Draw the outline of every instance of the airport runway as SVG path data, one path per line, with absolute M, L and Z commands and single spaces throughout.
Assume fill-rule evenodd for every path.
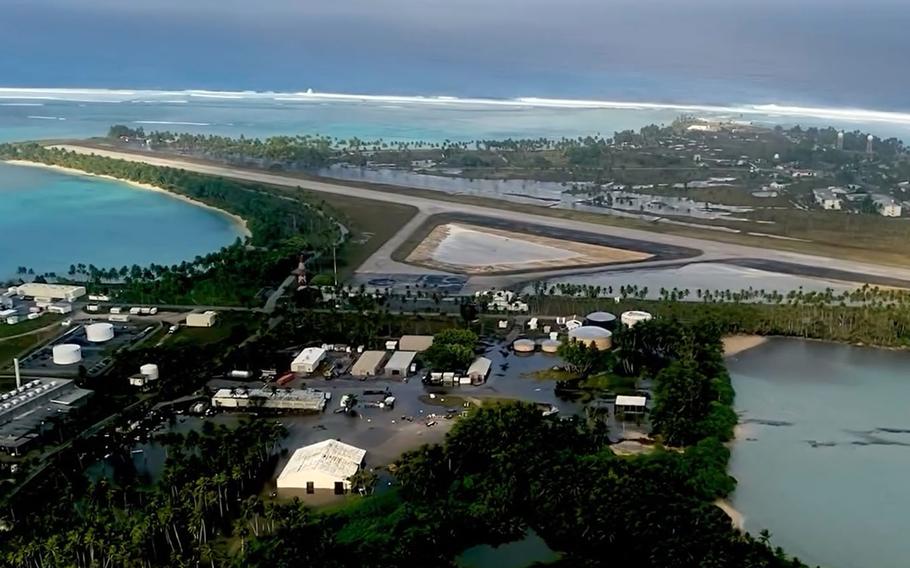
M 505 201 L 502 209 L 440 200 L 346 185 L 342 183 L 310 180 L 216 164 L 209 164 L 175 158 L 70 145 L 55 146 L 72 151 L 220 176 L 312 191 L 413 206 L 419 209 L 419 213 L 357 269 L 358 274 L 430 274 L 439 272 L 393 261 L 391 254 L 432 215 L 463 214 L 482 217 L 516 226 L 538 226 L 560 231 L 576 231 L 614 238 L 642 241 L 670 248 L 694 249 L 701 252 L 689 258 L 686 262 L 719 262 L 748 263 L 762 266 L 766 269 L 809 276 L 824 274 L 853 282 L 910 287 L 910 269 L 885 266 L 779 250 L 741 245 L 620 227 L 511 211 Z M 558 270 L 537 274 L 525 273 L 520 276 L 496 277 L 483 277 L 485 285 L 507 281 L 530 280 L 545 276 L 550 278 L 563 274 L 581 272 L 577 270 Z M 679 258 L 635 263 L 637 269 L 681 262 Z M 611 269 L 600 267 L 589 271 L 602 271 Z

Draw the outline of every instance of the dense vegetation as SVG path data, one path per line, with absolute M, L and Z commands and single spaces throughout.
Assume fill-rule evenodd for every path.
M 163 304 L 250 305 L 259 290 L 286 276 L 295 265 L 294 261 L 302 251 L 316 256 L 341 241 L 343 236 L 331 212 L 324 210 L 319 204 L 281 197 L 262 184 L 242 182 L 170 168 L 77 153 L 30 144 L 0 144 L 0 159 L 18 159 L 72 168 L 87 172 L 155 186 L 227 211 L 245 219 L 252 234 L 248 243 L 237 242 L 219 251 L 173 266 L 164 266 L 104 268 L 75 264 L 70 267 L 69 277 L 89 281 L 94 289 L 115 288 L 122 300 Z
M 398 490 L 372 497 L 339 512 L 318 515 L 294 505 L 265 508 L 276 522 L 251 540 L 241 563 L 250 566 L 288 565 L 300 561 L 320 566 L 448 566 L 459 551 L 478 542 L 502 543 L 521 538 L 531 528 L 552 547 L 564 553 L 560 566 L 601 566 L 608 557 L 611 564 L 650 567 L 769 567 L 802 566 L 764 544 L 732 529 L 728 518 L 711 501 L 733 489 L 733 481 L 725 472 L 728 452 L 720 441 L 731 436 L 732 394 L 723 366 L 718 328 L 709 322 L 689 325 L 670 320 L 643 325 L 623 336 L 620 359 L 630 359 L 632 372 L 657 376 L 658 390 L 655 412 L 661 417 L 655 427 L 658 438 L 687 446 L 682 452 L 660 450 L 634 458 L 618 457 L 609 450 L 603 423 L 576 418 L 561 420 L 543 417 L 536 406 L 519 402 L 480 407 L 455 425 L 443 445 L 425 446 L 402 457 L 395 468 Z M 248 522 L 261 521 L 261 514 Z
M 474 359 L 474 348 L 478 339 L 477 335 L 470 330 L 454 329 L 446 329 L 434 335 L 434 341 L 430 348 L 422 354 L 423 360 L 433 369 L 440 371 L 465 371 Z
M 910 347 L 910 293 L 897 289 L 882 289 L 866 286 L 845 293 L 795 291 L 784 294 L 762 290 L 711 292 L 671 289 L 660 290 L 660 300 L 646 300 L 648 289 L 635 286 L 607 287 L 579 285 L 561 285 L 548 288 L 541 285 L 527 299 L 533 314 L 553 316 L 586 313 L 605 308 L 617 313 L 628 310 L 644 309 L 655 314 L 690 321 L 704 317 L 713 318 L 725 333 L 787 336 L 891 347 Z
M 29 567 L 104 567 L 191 566 L 204 562 L 215 567 L 218 553 L 215 541 L 219 534 L 232 532 L 232 522 L 248 504 L 245 499 L 256 490 L 274 462 L 278 442 L 285 432 L 279 424 L 260 420 L 244 423 L 233 429 L 208 423 L 201 431 L 185 435 L 169 434 L 157 440 L 167 448 L 168 458 L 159 479 L 150 484 L 141 484 L 129 453 L 130 439 L 123 437 L 111 457 L 114 467 L 113 475 L 90 483 L 82 471 L 90 464 L 77 449 L 69 450 L 54 467 L 53 475 L 44 475 L 42 484 L 30 486 L 28 495 L 18 496 L 24 510 L 13 519 L 11 530 L 0 535 L 0 561 L 4 566 Z

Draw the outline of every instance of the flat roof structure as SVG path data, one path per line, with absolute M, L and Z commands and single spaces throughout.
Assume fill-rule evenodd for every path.
M 425 351 L 431 347 L 433 343 L 433 336 L 429 335 L 404 335 L 400 338 L 398 348 L 402 351 L 412 351 L 421 352 Z
M 354 364 L 351 370 L 351 374 L 358 377 L 365 377 L 374 376 L 378 374 L 386 355 L 386 351 L 365 351 Z
M 645 409 L 647 401 L 646 397 L 642 396 L 618 395 L 615 401 L 615 406 L 618 407 L 634 408 Z
M 33 283 L 25 283 L 16 287 L 18 294 L 24 296 L 30 296 L 36 299 L 49 301 L 60 300 L 71 302 L 86 294 L 86 289 L 82 286 L 76 286 L 57 284 Z
M 489 374 L 492 365 L 492 361 L 485 357 L 478 357 L 471 365 L 468 369 L 467 374 L 471 381 L 476 384 L 484 382 Z
M 201 313 L 197 312 L 187 314 L 186 319 L 186 325 L 189 327 L 211 327 L 215 325 L 218 316 L 217 312 L 210 310 Z
M 326 350 L 320 347 L 309 347 L 304 349 L 295 357 L 290 366 L 291 371 L 297 373 L 313 373 L 326 355 Z
M 17 454 L 26 445 L 39 437 L 42 432 L 53 428 L 55 417 L 64 416 L 74 408 L 80 405 L 93 393 L 89 390 L 79 388 L 73 381 L 64 379 L 36 379 L 26 383 L 21 387 L 0 395 L 0 448 Z
M 218 408 L 246 408 L 276 410 L 286 410 L 310 412 L 321 412 L 325 407 L 329 394 L 312 389 L 268 388 L 261 388 L 251 389 L 239 387 L 237 388 L 226 388 L 217 390 L 212 399 L 212 406 Z
M 366 454 L 366 450 L 335 440 L 329 439 L 297 449 L 277 479 L 277 488 L 304 489 L 309 485 L 315 489 L 334 489 L 339 482 L 347 490 L 350 486 L 348 479 L 358 471 Z
M 384 371 L 385 375 L 390 376 L 407 376 L 411 365 L 416 357 L 417 353 L 413 351 L 395 351 L 385 366 Z

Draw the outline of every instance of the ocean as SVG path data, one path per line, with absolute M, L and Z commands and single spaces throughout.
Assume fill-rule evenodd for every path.
M 0 163 L 0 282 L 16 277 L 19 267 L 32 268 L 36 273 L 55 272 L 65 276 L 71 264 L 93 264 L 100 268 L 156 264 L 168 265 L 209 253 L 233 242 L 241 233 L 236 224 L 223 214 L 185 202 L 165 194 L 136 188 L 127 184 L 85 176 L 72 175 L 44 169 Z
M 667 122 L 684 113 L 771 124 L 832 125 L 910 139 L 910 74 L 904 73 L 905 30 L 910 26 L 910 3 L 893 0 L 738 0 L 559 0 L 413 0 L 310 2 L 291 0 L 151 0 L 127 3 L 118 0 L 5 0 L 0 25 L 0 52 L 16 56 L 0 57 L 0 86 L 13 89 L 0 94 L 0 104 L 40 106 L 0 106 L 0 140 L 99 135 L 113 122 L 234 135 L 308 134 L 391 139 L 467 140 L 493 137 L 608 135 L 617 130 Z M 309 88 L 319 93 L 355 93 L 368 97 L 301 97 Z M 21 90 L 36 87 L 53 89 L 36 93 Z

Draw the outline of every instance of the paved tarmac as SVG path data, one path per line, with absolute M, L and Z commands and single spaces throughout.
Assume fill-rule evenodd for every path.
M 315 181 L 215 164 L 207 164 L 181 159 L 69 145 L 58 146 L 71 151 L 188 170 L 201 173 L 338 195 L 413 206 L 421 212 L 360 266 L 357 272 L 369 274 L 396 274 L 439 273 L 395 261 L 390 256 L 429 216 L 440 214 L 465 214 L 488 218 L 498 222 L 544 227 L 562 231 L 576 231 L 614 238 L 649 242 L 654 246 L 678 247 L 700 251 L 688 261 L 742 262 L 760 263 L 769 270 L 782 265 L 788 273 L 816 276 L 821 272 L 830 271 L 842 279 L 860 283 L 889 283 L 896 286 L 910 286 L 910 269 L 885 266 L 800 253 L 734 244 L 545 216 L 508 210 L 509 203 L 503 203 L 503 209 L 450 202 L 323 181 Z M 483 283 L 493 284 L 508 280 L 526 280 L 581 272 L 569 270 L 522 275 L 518 277 L 483 277 Z M 679 259 L 647 261 L 634 266 L 641 268 L 679 263 Z M 602 267 L 590 271 L 604 271 Z

